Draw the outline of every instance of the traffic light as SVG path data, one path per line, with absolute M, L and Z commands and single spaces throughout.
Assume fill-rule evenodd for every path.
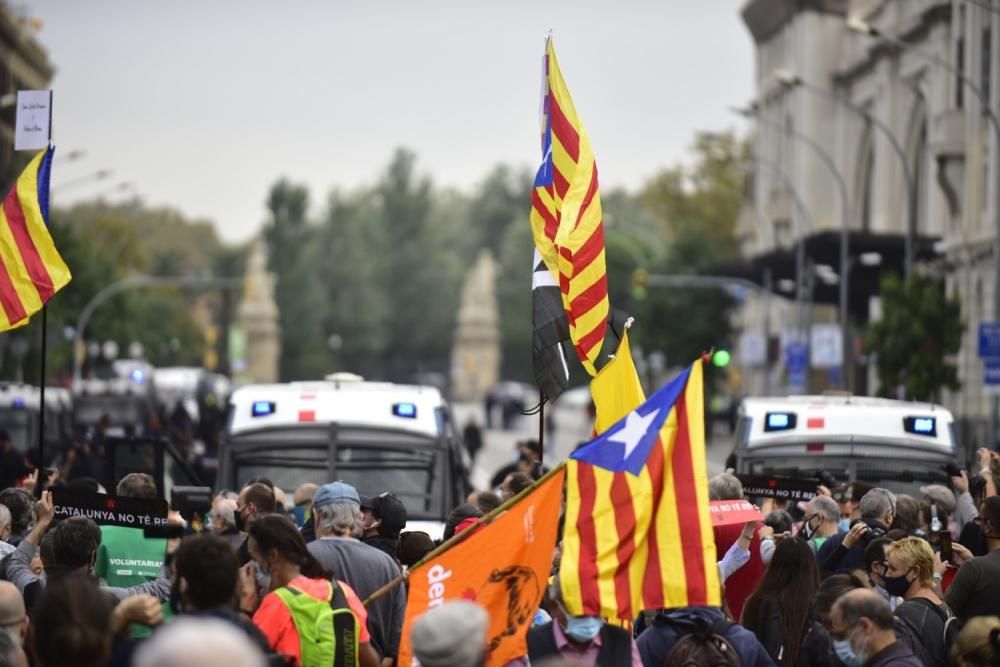
M 728 366 L 731 360 L 731 355 L 729 351 L 724 349 L 714 351 L 712 358 L 712 363 L 715 367 L 722 368 Z
M 648 272 L 644 269 L 638 268 L 633 272 L 632 291 L 632 295 L 635 300 L 640 301 L 645 299 L 647 295 L 646 282 L 647 284 Z

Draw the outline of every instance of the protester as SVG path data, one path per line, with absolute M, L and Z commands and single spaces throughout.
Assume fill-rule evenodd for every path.
M 29 492 L 16 488 L 5 488 L 0 493 L 0 504 L 8 508 L 11 514 L 10 532 L 5 541 L 16 548 L 28 531 L 34 519 L 34 500 Z
M 191 619 L 183 618 L 172 622 L 143 644 L 135 654 L 134 667 L 265 667 L 267 663 L 262 652 L 239 631 L 224 621 L 213 619 Z
M 727 578 L 724 592 L 727 608 L 734 618 L 741 618 L 744 603 L 758 584 L 764 572 L 764 564 L 760 556 L 760 530 L 758 525 L 754 530 L 748 549 L 750 553 L 750 560 Z M 728 473 L 722 473 L 709 479 L 709 500 L 743 500 L 743 488 L 738 478 Z M 714 527 L 714 536 L 718 561 L 722 560 L 734 543 L 738 541 L 743 533 L 744 526 L 740 524 Z
M 237 500 L 236 513 L 234 517 L 236 530 L 246 534 L 257 519 L 262 516 L 276 512 L 276 504 L 272 487 L 260 482 L 252 482 L 242 489 Z M 248 537 L 240 546 L 238 553 L 241 566 L 247 564 L 251 559 L 248 548 Z
M 923 495 L 922 506 L 928 508 L 932 505 L 936 506 L 943 529 L 951 531 L 953 539 L 958 539 L 961 527 L 957 522 L 949 523 L 949 519 L 953 517 L 957 506 L 956 496 L 952 490 L 941 484 L 932 484 L 921 487 L 920 491 Z
M 644 666 L 668 665 L 667 658 L 680 639 L 689 635 L 700 637 L 716 634 L 725 639 L 734 650 L 742 667 L 770 667 L 775 664 L 755 635 L 738 624 L 727 621 L 722 610 L 714 607 L 687 607 L 662 611 L 656 615 L 652 623 L 635 641 Z
M 386 584 L 398 578 L 400 570 L 394 558 L 383 551 L 358 540 L 362 525 L 361 501 L 355 487 L 340 481 L 322 485 L 313 497 L 313 516 L 318 539 L 308 543 L 308 551 L 321 565 L 338 579 L 346 582 L 362 599 L 366 599 Z M 382 657 L 392 657 L 398 653 L 406 604 L 405 587 L 397 586 L 368 607 L 367 627 L 373 649 Z
M 293 493 L 294 512 L 296 517 L 296 523 L 301 526 L 311 517 L 312 499 L 319 486 L 314 483 L 306 482 L 298 486 Z
M 824 577 L 834 573 L 848 572 L 862 567 L 864 562 L 864 548 L 871 539 L 885 535 L 895 516 L 896 495 L 884 488 L 873 488 L 865 494 L 858 505 L 860 520 L 854 523 L 849 531 L 839 533 L 829 538 L 817 553 L 821 573 Z
M 934 591 L 934 552 L 925 540 L 915 537 L 908 537 L 885 546 L 886 566 L 884 579 L 887 592 L 893 596 L 902 597 L 904 601 L 897 606 L 894 613 L 912 627 L 924 646 L 927 654 L 933 662 L 925 667 L 944 667 L 947 663 L 951 644 L 958 629 L 958 624 L 948 621 L 954 616 Z
M 484 515 L 487 514 L 501 505 L 503 501 L 499 495 L 491 491 L 471 492 L 467 498 L 467 502 L 476 506 L 481 510 Z
M 10 510 L 4 505 L 0 504 L 0 560 L 14 550 L 15 546 L 11 544 L 7 541 L 11 535 L 12 527 L 12 516 Z
M 400 537 L 399 556 L 398 561 L 404 569 L 411 568 L 435 548 L 434 542 L 426 532 L 420 531 L 409 531 L 401 533 Z
M 19 645 L 23 645 L 28 635 L 29 623 L 24 601 L 19 590 L 12 583 L 5 581 L 0 581 L 0 634 L 6 634 L 15 639 Z
M 954 518 L 960 532 L 963 527 L 973 521 L 978 515 L 978 507 L 980 503 L 976 503 L 971 491 L 972 481 L 965 470 L 961 470 L 959 475 L 952 475 L 951 479 L 956 499 Z
M 517 472 L 521 469 L 519 465 L 523 462 L 530 468 L 542 460 L 542 449 L 537 440 L 525 440 L 517 442 L 517 458 L 512 462 L 501 467 L 495 472 L 490 481 L 490 488 L 495 489 L 499 488 L 511 474 Z
M 206 533 L 183 539 L 174 556 L 174 575 L 172 579 L 170 605 L 174 614 L 199 618 L 209 618 L 226 622 L 236 627 L 260 650 L 265 653 L 269 651 L 268 641 L 254 624 L 243 616 L 236 607 L 239 591 L 239 566 L 235 550 L 223 537 Z
M 848 667 L 924 667 L 905 644 L 898 641 L 893 630 L 893 615 L 887 603 L 875 592 L 868 590 L 854 590 L 844 594 L 835 602 L 831 612 L 831 636 L 834 642 L 834 651 L 839 660 Z
M 809 664 L 805 661 L 800 662 L 800 647 L 813 619 L 812 612 L 812 602 L 819 584 L 819 573 L 814 554 L 806 542 L 795 538 L 788 538 L 776 547 L 772 561 L 768 566 L 757 589 L 747 600 L 742 613 L 741 622 L 744 627 L 755 634 L 775 662 L 780 665 Z
M 969 560 L 961 565 L 945 596 L 945 600 L 949 607 L 963 622 L 975 616 L 1000 616 L 1000 496 L 992 496 L 985 500 L 980 509 L 978 520 L 987 544 L 988 551 L 986 555 Z
M 906 494 L 899 494 L 896 499 L 894 520 L 890 527 L 890 530 L 898 530 L 905 536 L 910 536 L 915 535 L 919 537 L 926 535 L 926 532 L 921 529 L 921 522 L 920 518 L 921 510 L 921 503 L 911 496 Z
M 776 546 L 776 540 L 780 540 L 791 535 L 793 520 L 791 515 L 786 510 L 771 510 L 764 519 L 759 530 L 760 540 L 760 554 L 762 562 L 766 565 L 770 563 Z
M 983 616 L 970 619 L 964 626 L 959 634 L 952 648 L 952 657 L 958 667 L 995 667 L 1000 664 L 1000 618 L 993 616 Z
M 77 667 L 103 667 L 110 658 L 113 640 L 111 629 L 112 607 L 107 597 L 103 595 L 94 580 L 82 574 L 74 574 L 56 578 L 50 581 L 38 605 L 30 631 L 30 642 L 33 664 L 43 667 L 61 667 L 68 664 Z
M 8 634 L 4 633 L 0 633 L 0 666 L 5 667 L 29 667 L 28 658 L 21 644 Z
M 549 605 L 548 610 L 552 617 L 551 621 L 531 628 L 527 634 L 528 657 L 531 664 L 545 658 L 559 656 L 578 659 L 585 664 L 599 666 L 609 665 L 639 667 L 643 665 L 636 644 L 628 631 L 605 622 L 598 616 L 571 616 L 565 608 L 557 576 L 549 588 Z
M 330 664 L 337 645 L 358 647 L 358 664 L 364 667 L 376 667 L 380 661 L 371 644 L 367 627 L 367 612 L 355 593 L 345 582 L 332 580 L 330 573 L 312 556 L 296 526 L 287 517 L 272 514 L 258 517 L 248 531 L 248 547 L 253 561 L 241 568 L 241 609 L 253 613 L 253 621 L 267 638 L 273 651 L 292 658 L 296 665 Z M 262 600 L 257 589 L 257 571 L 269 576 L 269 588 Z M 330 614 L 350 621 L 343 624 L 328 618 Z
M 145 538 L 143 528 L 108 525 L 100 526 L 101 537 L 93 573 L 111 587 L 129 587 L 156 579 L 164 563 L 166 540 L 161 538 Z M 121 497 L 157 500 L 157 491 L 152 476 L 142 473 L 131 473 L 122 478 L 118 484 L 116 494 Z
M 885 552 L 886 546 L 892 544 L 893 540 L 886 536 L 873 539 L 867 545 L 864 550 L 865 574 L 871 587 L 877 592 L 890 604 L 890 608 L 894 610 L 902 599 L 898 596 L 890 594 L 886 589 L 885 575 L 888 565 Z
M 477 604 L 463 599 L 447 602 L 422 614 L 414 621 L 411 633 L 412 651 L 422 667 L 481 667 L 485 664 L 489 615 Z
M 818 495 L 806 504 L 800 535 L 805 538 L 814 552 L 818 551 L 829 537 L 838 533 L 839 509 L 837 504 L 830 496 Z
M 236 527 L 237 500 L 220 497 L 214 498 L 210 515 L 212 532 L 224 539 L 234 550 L 238 551 L 244 539 Z
M 517 495 L 529 487 L 534 483 L 534 479 L 528 474 L 521 472 L 516 472 L 507 476 L 501 487 L 501 498 L 504 502 Z
M 750 558 L 749 546 L 753 538 L 757 522 L 753 521 L 745 524 L 739 538 L 730 548 L 717 564 L 719 569 L 720 583 L 725 585 L 730 576 L 749 562 Z
M 866 584 L 857 573 L 832 575 L 820 581 L 815 595 L 813 608 L 819 621 L 829 630 L 831 624 L 831 614 L 834 603 L 844 594 L 852 590 L 867 588 Z
M 445 527 L 443 533 L 443 540 L 446 541 L 454 536 L 456 527 L 463 521 L 470 517 L 480 518 L 485 514 L 476 506 L 468 503 L 464 503 L 453 509 L 446 520 Z
M 388 491 L 372 498 L 361 497 L 362 531 L 361 541 L 384 552 L 394 560 L 398 558 L 399 537 L 400 533 L 406 525 L 407 519 L 407 513 L 405 505 L 393 494 Z

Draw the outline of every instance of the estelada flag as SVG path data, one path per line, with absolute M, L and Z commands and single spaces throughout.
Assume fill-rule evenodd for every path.
M 627 620 L 635 619 L 641 610 L 691 606 L 719 606 L 721 596 L 707 486 L 707 466 L 705 454 L 702 363 L 700 359 L 599 437 L 575 451 L 567 464 L 566 512 L 560 573 L 561 590 L 568 613 Z
M 449 600 L 466 599 L 479 603 L 491 617 L 486 639 L 488 647 L 487 666 L 502 666 L 526 654 L 526 632 L 539 606 L 546 588 L 556 542 L 565 469 L 561 466 L 538 482 L 535 488 L 486 526 L 436 557 L 410 570 L 407 603 L 397 664 L 401 667 L 416 665 L 410 644 L 411 628 L 417 617 Z
M 0 213 L 0 331 L 6 331 L 23 325 L 60 289 L 70 282 L 71 274 L 57 250 L 47 227 L 49 211 L 49 177 L 54 149 L 50 147 L 33 158 L 4 199 Z

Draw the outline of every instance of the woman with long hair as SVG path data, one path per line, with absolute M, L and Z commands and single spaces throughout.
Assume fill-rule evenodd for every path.
M 808 659 L 801 651 L 803 640 L 810 629 L 814 618 L 812 604 L 819 585 L 820 577 L 815 555 L 807 542 L 796 538 L 787 538 L 777 545 L 772 558 L 757 588 L 747 601 L 742 613 L 741 624 L 756 635 L 776 664 L 784 666 L 808 665 Z
M 275 652 L 293 659 L 295 664 L 305 666 L 327 661 L 317 657 L 347 653 L 353 657 L 352 663 L 364 667 L 376 667 L 380 659 L 370 643 L 365 608 L 352 589 L 344 582 L 335 580 L 307 549 L 304 539 L 292 521 L 284 515 L 271 514 L 259 517 L 248 530 L 248 548 L 252 561 L 241 569 L 241 608 L 259 628 Z M 343 618 L 346 609 L 353 615 L 353 623 L 346 624 L 330 619 L 330 627 L 315 629 L 311 619 L 321 613 L 319 605 L 311 605 L 310 597 L 330 607 Z M 260 599 L 257 582 L 258 572 L 269 576 L 267 593 Z M 307 640 L 299 634 L 299 627 L 314 628 L 315 635 Z M 297 618 L 307 622 L 298 624 Z

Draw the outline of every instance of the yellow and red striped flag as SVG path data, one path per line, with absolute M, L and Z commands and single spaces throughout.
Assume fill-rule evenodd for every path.
M 532 194 L 531 226 L 537 250 L 559 286 L 568 322 L 570 338 L 580 360 L 590 375 L 596 375 L 607 326 L 609 311 L 604 235 L 596 165 L 588 136 L 577 114 L 559 67 L 551 37 L 546 42 L 542 114 L 542 163 L 537 173 Z
M 698 361 L 601 435 L 572 454 L 567 464 L 566 511 L 560 579 L 567 612 L 633 621 L 642 610 L 700 605 L 720 606 L 721 595 L 712 524 L 709 511 L 704 433 L 702 361 Z
M 50 147 L 33 158 L 4 199 L 0 213 L 0 332 L 24 325 L 54 294 L 71 280 L 70 272 L 57 250 L 47 227 L 49 210 L 49 176 L 54 149 Z

